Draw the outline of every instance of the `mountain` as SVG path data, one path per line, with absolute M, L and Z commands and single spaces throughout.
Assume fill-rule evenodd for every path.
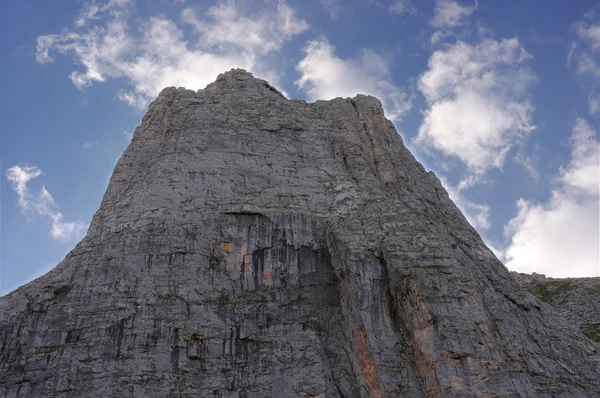
M 66 397 L 586 397 L 600 396 L 599 346 L 555 310 L 530 294 L 488 249 L 451 200 L 434 173 L 425 171 L 407 149 L 376 98 L 362 95 L 312 103 L 287 99 L 269 84 L 240 69 L 224 73 L 202 91 L 165 88 L 153 102 L 116 167 L 101 204 L 84 239 L 52 271 L 0 299 L 0 396 Z

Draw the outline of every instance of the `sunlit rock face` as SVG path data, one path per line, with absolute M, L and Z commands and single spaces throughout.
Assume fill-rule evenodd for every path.
M 106 194 L 85 238 L 53 271 L 0 299 L 0 396 L 83 397 L 580 397 L 600 396 L 599 346 L 547 305 L 521 288 L 452 203 L 437 177 L 415 161 L 374 97 L 363 96 L 312 103 L 284 98 L 274 87 L 242 70 L 231 70 L 199 92 L 168 87 L 155 99 L 114 171 Z

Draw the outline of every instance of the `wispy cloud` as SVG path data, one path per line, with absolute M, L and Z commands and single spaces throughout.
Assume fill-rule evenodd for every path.
M 411 103 L 408 97 L 392 80 L 388 65 L 385 59 L 372 50 L 365 49 L 355 59 L 344 59 L 335 55 L 335 48 L 322 36 L 321 38 L 308 42 L 304 49 L 304 57 L 297 63 L 297 69 L 300 73 L 300 77 L 296 82 L 297 86 L 307 94 L 309 100 L 330 99 L 337 97 L 352 97 L 359 93 L 372 95 L 378 97 L 383 103 L 387 117 L 393 120 L 398 120 L 411 109 Z
M 330 17 L 333 21 L 334 20 L 338 19 L 340 12 L 341 7 L 340 0 L 322 0 L 322 4 L 324 9 Z
M 57 210 L 57 206 L 54 199 L 43 185 L 38 195 L 33 195 L 28 188 L 29 182 L 41 175 L 42 171 L 37 166 L 13 166 L 7 170 L 6 174 L 13 187 L 18 197 L 17 204 L 22 214 L 27 215 L 44 216 L 50 218 L 52 223 L 50 233 L 53 238 L 64 241 L 72 239 L 77 239 L 81 238 L 87 229 L 88 225 L 80 221 L 70 222 L 65 221 L 62 213 Z
M 72 72 L 70 76 L 72 81 L 78 88 L 83 89 L 93 84 L 123 77 L 129 84 L 119 94 L 120 99 L 141 110 L 166 86 L 184 86 L 190 89 L 203 88 L 225 70 L 237 67 L 244 68 L 277 84 L 278 77 L 269 67 L 271 60 L 268 56 L 281 48 L 285 42 L 308 28 L 308 23 L 297 17 L 295 11 L 282 1 L 274 3 L 267 2 L 264 7 L 256 11 L 235 2 L 218 3 L 199 16 L 193 7 L 182 10 L 178 23 L 161 15 L 144 20 L 130 18 L 130 0 L 113 0 L 102 4 L 90 3 L 82 10 L 73 30 L 38 37 L 36 59 L 41 64 L 53 62 L 52 52 L 74 55 L 76 63 L 82 67 Z M 183 32 L 184 27 L 193 30 L 193 40 L 186 40 Z
M 411 15 L 416 13 L 416 9 L 413 3 L 409 0 L 396 0 L 387 8 L 391 14 L 398 15 L 408 14 Z
M 84 149 L 90 149 L 95 146 L 98 142 L 95 140 L 93 141 L 88 141 L 84 142 L 83 146 L 81 147 Z
M 425 97 L 429 108 L 424 111 L 424 118 L 415 142 L 423 148 L 436 150 L 446 155 L 457 158 L 467 166 L 471 176 L 480 176 L 489 169 L 502 167 L 507 153 L 514 145 L 526 137 L 535 127 L 531 120 L 532 106 L 529 101 L 529 88 L 537 79 L 534 73 L 527 67 L 526 62 L 531 57 L 521 45 L 517 38 L 500 40 L 484 39 L 480 43 L 471 45 L 462 41 L 434 52 L 429 60 L 428 70 L 419 77 L 418 87 Z
M 527 172 L 533 181 L 539 182 L 541 175 L 536 164 L 537 157 L 535 153 L 538 147 L 537 144 L 534 148 L 533 154 L 528 154 L 523 147 L 519 148 L 519 149 L 514 158 L 515 162 L 523 167 Z
M 600 22 L 598 22 L 596 16 L 598 7 L 594 7 L 580 20 L 573 25 L 573 30 L 578 38 L 572 42 L 567 55 L 567 66 L 574 66 L 576 74 L 585 79 L 588 79 L 591 84 L 591 90 L 588 97 L 588 106 L 590 115 L 600 116 L 600 94 L 597 93 L 600 89 L 600 62 L 599 58 L 600 50 Z
M 572 134 L 572 150 L 570 163 L 560 170 L 555 180 L 556 184 L 548 201 L 537 203 L 523 199 L 517 201 L 518 214 L 505 226 L 505 235 L 510 241 L 505 253 L 506 265 L 511 269 L 526 273 L 537 272 L 556 277 L 600 276 L 600 255 L 599 251 L 600 233 L 600 142 L 594 130 L 584 119 L 577 119 Z
M 275 9 L 266 9 L 256 13 L 249 13 L 232 2 L 213 6 L 206 11 L 203 19 L 198 19 L 197 15 L 193 8 L 186 8 L 182 13 L 183 21 L 193 26 L 203 41 L 197 43 L 202 45 L 206 51 L 213 47 L 217 47 L 233 49 L 237 53 L 252 56 L 265 55 L 280 48 L 290 38 L 303 32 L 309 27 L 307 22 L 296 17 L 294 10 L 282 2 L 278 2 Z
M 135 0 L 109 0 L 105 2 L 100 2 L 93 0 L 84 2 L 85 6 L 80 11 L 75 23 L 76 26 L 81 27 L 91 20 L 99 20 L 103 14 L 110 13 L 119 13 L 120 11 L 132 6 Z
M 577 22 L 574 26 L 576 33 L 580 39 L 584 42 L 589 45 L 592 51 L 596 52 L 600 51 L 600 26 L 586 19 Z

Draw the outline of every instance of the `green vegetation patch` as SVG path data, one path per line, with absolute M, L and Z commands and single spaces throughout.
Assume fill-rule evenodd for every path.
M 267 297 L 261 294 L 254 292 L 242 292 L 236 295 L 231 293 L 224 289 L 223 289 L 215 300 L 208 301 L 205 303 L 221 307 L 225 306 L 248 305 L 261 304 L 267 303 L 269 301 Z
M 379 199 L 368 199 L 364 201 L 364 203 L 365 207 L 367 207 L 376 203 L 379 202 Z
M 48 353 L 53 352 L 62 347 L 62 345 L 48 345 L 46 346 L 42 346 L 41 349 L 44 350 L 44 353 Z
M 437 271 L 442 270 L 448 270 L 449 268 L 448 266 L 428 265 L 424 265 L 420 266 L 405 266 L 400 268 L 405 269 L 414 269 L 433 270 Z
M 164 295 L 160 295 L 157 297 L 158 301 L 162 301 L 163 302 L 168 301 L 172 301 L 179 298 L 178 297 L 176 294 L 168 293 Z
M 93 309 L 90 310 L 82 313 L 81 315 L 96 315 L 114 311 L 122 311 L 127 309 L 126 307 L 122 306 L 109 306 L 105 307 L 101 307 Z
M 279 305 L 279 308 L 283 308 L 292 307 L 299 305 L 303 303 L 308 303 L 309 305 L 312 301 L 308 298 L 301 295 L 300 295 L 300 296 L 292 300 Z
M 581 326 L 581 330 L 585 336 L 594 341 L 600 343 L 600 323 L 592 323 L 588 324 L 584 324 Z
M 220 291 L 220 293 L 216 300 L 212 303 L 216 305 L 217 306 L 238 305 L 242 302 L 234 297 L 231 297 L 229 292 L 224 289 Z
M 196 333 L 194 333 L 186 339 L 184 337 L 184 340 L 188 341 L 195 344 L 200 344 L 204 343 L 205 339 L 203 336 Z
M 600 296 L 600 283 L 594 283 L 591 287 L 587 287 L 586 290 L 589 295 Z
M 559 280 L 555 281 L 550 281 L 540 282 L 534 281 L 532 285 L 528 287 L 528 291 L 537 297 L 541 300 L 548 303 L 552 301 L 557 295 L 573 290 L 576 288 L 571 281 L 567 280 Z

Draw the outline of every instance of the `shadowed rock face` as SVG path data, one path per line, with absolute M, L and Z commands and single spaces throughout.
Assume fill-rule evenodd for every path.
M 426 172 L 405 147 L 376 98 L 365 96 L 312 103 L 286 99 L 267 83 L 237 69 L 224 74 L 202 91 L 166 88 L 153 103 L 115 169 L 101 205 L 86 236 L 68 256 L 49 273 L 0 299 L 0 396 L 197 397 L 588 397 L 600 395 L 599 346 L 521 287 L 485 245 L 452 202 L 434 174 Z

